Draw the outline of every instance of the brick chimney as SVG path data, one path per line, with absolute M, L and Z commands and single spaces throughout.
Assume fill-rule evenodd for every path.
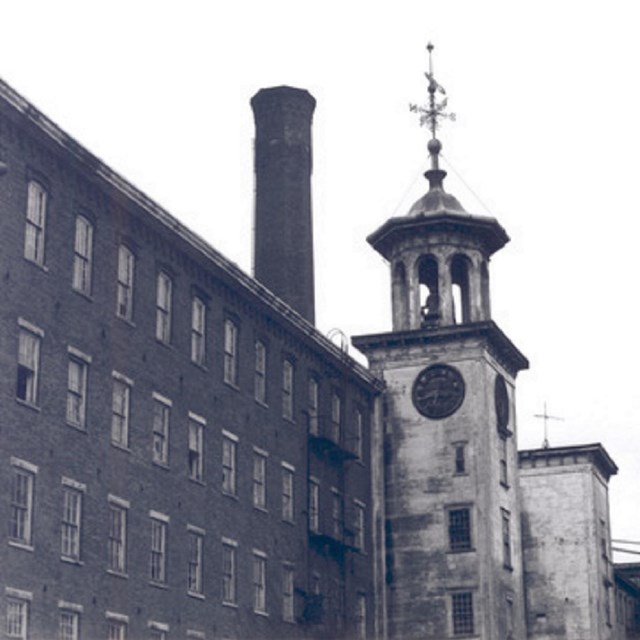
M 315 309 L 311 185 L 312 159 L 311 124 L 316 100 L 305 90 L 284 86 L 260 90 L 251 100 L 256 125 L 255 150 L 255 172 L 254 277 L 310 322 L 315 322 Z

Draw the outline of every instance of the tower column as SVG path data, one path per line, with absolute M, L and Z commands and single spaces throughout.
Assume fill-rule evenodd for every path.
M 409 275 L 408 280 L 408 314 L 409 326 L 403 328 L 412 330 L 421 328 L 421 311 L 420 288 L 418 266 L 418 262 L 414 261 L 413 265 L 408 271 Z
M 441 324 L 446 325 L 454 324 L 454 311 L 453 306 L 452 281 L 450 263 L 447 259 L 439 259 L 439 272 L 438 289 L 440 305 Z

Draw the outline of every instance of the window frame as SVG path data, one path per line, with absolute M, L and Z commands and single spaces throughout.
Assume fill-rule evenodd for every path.
M 41 351 L 44 334 L 42 330 L 23 319 L 18 318 L 18 348 L 16 382 L 16 399 L 21 402 L 33 407 L 37 407 L 38 403 L 41 361 Z
M 153 407 L 152 430 L 152 462 L 157 465 L 169 467 L 170 438 L 172 401 L 165 397 L 153 391 L 152 396 Z
M 267 554 L 254 548 L 252 556 L 253 611 L 257 614 L 266 615 L 267 611 L 266 591 L 267 587 Z
M 173 290 L 173 280 L 170 274 L 164 270 L 160 270 L 157 275 L 156 282 L 156 329 L 155 334 L 156 340 L 167 345 L 171 344 L 172 330 Z
M 43 268 L 45 268 L 46 230 L 49 196 L 47 188 L 38 180 L 30 179 L 27 185 L 27 202 L 25 224 L 24 257 L 29 261 Z
M 68 350 L 67 398 L 66 399 L 66 423 L 71 426 L 82 430 L 86 430 L 88 383 L 89 366 L 92 360 L 91 357 L 70 346 L 69 345 Z M 76 367 L 79 372 L 77 380 L 72 380 L 72 367 Z
M 281 513 L 283 521 L 291 523 L 295 522 L 295 467 L 285 462 L 281 462 L 282 493 L 282 509 Z
M 447 517 L 447 537 L 449 545 L 448 551 L 452 553 L 474 551 L 473 523 L 472 508 L 468 505 L 451 505 L 446 507 Z
M 61 525 L 60 552 L 62 560 L 80 564 L 82 548 L 82 531 L 84 500 L 86 485 L 63 476 L 62 481 L 62 508 Z M 75 501 L 74 505 L 70 501 L 71 496 Z
M 254 399 L 261 405 L 267 406 L 267 348 L 265 343 L 259 339 L 255 339 L 255 346 L 254 386 Z
M 128 322 L 133 322 L 133 299 L 135 276 L 136 257 L 132 250 L 126 245 L 121 243 L 118 248 L 117 280 L 116 291 L 116 316 Z
M 164 514 L 154 511 L 150 511 L 149 515 L 151 528 L 150 553 L 150 566 L 149 581 L 155 584 L 167 584 L 167 566 L 169 517 Z
M 295 422 L 294 410 L 295 366 L 292 360 L 288 357 L 284 357 L 282 363 L 282 418 L 291 422 Z
M 224 346 L 224 356 L 223 360 L 224 364 L 223 378 L 225 383 L 235 388 L 238 388 L 239 373 L 238 368 L 238 363 L 239 328 L 237 323 L 230 318 L 225 318 L 223 332 Z
M 267 467 L 268 453 L 254 446 L 253 453 L 252 476 L 252 488 L 253 504 L 254 508 L 264 511 L 267 511 Z
M 128 527 L 128 522 L 130 503 L 127 501 L 110 494 L 108 498 L 109 512 L 108 553 L 107 560 L 108 572 L 120 575 L 127 575 Z
M 344 536 L 344 505 L 342 495 L 340 491 L 336 487 L 332 487 L 331 490 L 332 497 L 331 504 L 331 533 L 334 539 L 341 541 Z
M 331 395 L 331 438 L 336 444 L 340 445 L 343 431 L 343 399 L 340 393 L 335 389 L 333 389 Z
M 112 371 L 113 388 L 112 403 L 111 426 L 111 444 L 117 447 L 129 450 L 129 431 L 131 416 L 131 398 L 133 385 L 133 381 L 117 371 Z
M 206 363 L 206 326 L 207 306 L 203 298 L 195 294 L 192 299 L 191 336 L 191 361 L 198 366 L 205 367 Z
M 35 486 L 38 470 L 37 466 L 20 459 L 11 457 L 11 463 L 12 477 L 10 503 L 9 532 L 9 544 L 31 550 L 33 549 L 34 518 L 35 504 Z M 24 482 L 21 488 L 19 477 Z
M 512 554 L 511 533 L 510 512 L 502 507 L 501 509 L 502 540 L 503 552 L 503 565 L 505 569 L 512 570 Z
M 354 546 L 361 552 L 365 552 L 366 534 L 366 505 L 362 502 L 360 500 L 354 499 L 354 517 L 353 521 L 354 537 Z
M 200 484 L 204 484 L 204 445 L 206 421 L 204 418 L 189 411 L 188 418 L 188 463 L 189 479 Z
M 58 630 L 59 628 L 59 640 L 78 640 L 79 638 L 81 608 L 75 609 L 77 608 L 72 609 L 65 606 L 60 606 L 58 615 L 59 621 Z M 63 623 L 63 617 L 67 615 L 71 623 L 66 629 Z
M 222 603 L 225 605 L 237 606 L 237 549 L 238 545 L 237 541 L 223 537 L 222 542 Z
M 205 532 L 201 529 L 191 525 L 187 525 L 188 547 L 187 594 L 193 596 L 204 598 L 203 586 L 204 588 L 203 578 L 204 540 Z
M 27 640 L 28 636 L 29 612 L 32 596 L 31 592 L 26 592 L 8 587 L 5 590 L 6 597 L 5 620 L 5 625 L 4 632 L 6 637 L 16 640 Z M 19 627 L 14 626 L 17 621 Z M 11 612 L 12 605 L 15 611 Z M 12 621 L 15 624 L 11 625 Z
M 320 482 L 317 478 L 309 477 L 308 484 L 308 527 L 311 532 L 315 533 L 319 533 L 320 529 Z
M 458 591 L 450 594 L 451 618 L 451 631 L 453 637 L 468 636 L 474 635 L 475 631 L 475 617 L 473 591 Z
M 237 497 L 237 461 L 238 437 L 231 433 L 223 430 L 222 451 L 222 493 L 228 496 Z
M 312 435 L 318 435 L 319 427 L 319 383 L 317 377 L 314 375 L 310 375 L 308 379 L 307 394 L 307 412 L 309 421 L 308 426 L 309 433 Z
M 291 623 L 295 622 L 295 567 L 290 563 L 284 561 L 282 569 L 282 621 Z
M 87 296 L 91 296 L 92 290 L 93 248 L 94 225 L 85 215 L 77 215 L 75 221 L 74 251 L 73 256 L 72 285 L 73 290 Z

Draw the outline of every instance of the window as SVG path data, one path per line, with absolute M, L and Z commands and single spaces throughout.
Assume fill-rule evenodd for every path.
M 68 424 L 81 428 L 85 428 L 86 416 L 87 390 L 88 364 L 92 359 L 69 346 L 68 380 L 67 389 L 66 419 Z
M 204 366 L 206 353 L 206 308 L 205 304 L 201 298 L 194 296 L 192 302 L 191 348 L 191 360 L 198 365 Z
M 454 468 L 455 474 L 462 474 L 466 473 L 466 465 L 465 448 L 465 444 L 455 444 L 454 447 L 455 459 Z
M 77 605 L 74 605 L 74 609 L 69 609 L 61 608 L 59 614 L 59 640 L 78 640 L 79 636 L 80 616 L 81 607 Z
M 331 437 L 335 443 L 340 443 L 341 435 L 342 411 L 342 401 L 340 396 L 336 391 L 332 392 L 331 405 Z
M 202 595 L 203 589 L 203 582 L 202 578 L 203 570 L 203 546 L 204 532 L 194 527 L 188 527 L 189 550 L 188 567 L 188 593 L 193 594 Z
M 500 482 L 507 487 L 508 483 L 508 477 L 507 454 L 507 437 L 500 437 Z
M 354 546 L 361 551 L 364 551 L 365 545 L 365 528 L 366 524 L 365 513 L 365 505 L 359 501 L 355 500 L 354 503 Z
M 72 285 L 73 289 L 87 295 L 91 295 L 92 273 L 93 229 L 91 224 L 84 216 L 77 216 L 75 230 L 74 255 Z
M 18 360 L 16 398 L 32 405 L 37 405 L 38 389 L 40 346 L 43 334 L 41 330 L 20 319 L 19 323 Z
M 474 622 L 473 599 L 471 592 L 452 593 L 451 600 L 452 622 L 453 636 L 465 635 L 474 633 Z
M 363 449 L 364 427 L 364 419 L 363 412 L 359 407 L 355 411 L 354 439 L 353 452 L 359 461 L 363 459 Z
M 107 637 L 109 640 L 126 640 L 128 621 L 128 616 L 110 612 L 106 612 L 108 633 Z
M 282 519 L 289 522 L 294 522 L 294 473 L 295 469 L 285 463 L 282 463 Z
M 5 631 L 7 637 L 26 640 L 27 636 L 28 613 L 29 603 L 32 594 L 7 588 Z
M 332 488 L 332 536 L 337 540 L 342 540 L 343 532 L 343 512 L 342 499 L 341 495 L 337 489 Z
M 464 551 L 472 549 L 470 508 L 453 508 L 448 510 L 448 521 L 449 547 L 451 551 Z
M 28 183 L 26 221 L 24 254 L 26 258 L 40 265 L 44 265 L 45 233 L 46 214 L 47 204 L 47 193 L 43 186 L 33 180 Z
M 358 640 L 366 640 L 367 636 L 366 613 L 366 594 L 362 593 L 357 593 L 356 610 L 356 627 Z
M 158 394 L 153 393 L 153 422 L 152 445 L 152 452 L 153 462 L 162 465 L 168 465 L 169 461 L 169 433 L 170 423 L 171 401 Z
M 222 463 L 223 467 L 222 488 L 223 492 L 229 495 L 236 496 L 236 475 L 237 439 L 234 435 L 227 432 L 223 432 Z
M 160 272 L 157 277 L 156 304 L 156 338 L 163 343 L 169 344 L 171 340 L 171 323 L 172 301 L 172 279 L 164 272 Z
M 61 557 L 78 562 L 80 559 L 81 532 L 82 518 L 83 494 L 86 489 L 85 485 L 70 479 L 62 478 L 62 498 L 61 543 Z
M 155 512 L 151 512 L 151 538 L 150 561 L 150 580 L 157 583 L 166 583 L 167 538 L 168 520 L 167 516 Z
M 261 451 L 254 448 L 253 465 L 253 503 L 256 508 L 262 509 L 266 509 L 266 468 L 267 456 L 266 452 Z
M 309 422 L 308 426 L 309 432 L 313 435 L 318 435 L 318 383 L 315 377 L 310 377 L 308 383 L 308 416 Z
M 309 496 L 309 509 L 308 513 L 309 521 L 308 525 L 311 532 L 319 533 L 319 484 L 317 480 L 310 478 L 308 486 Z
M 253 561 L 253 580 L 254 602 L 254 611 L 257 613 L 266 613 L 266 556 L 261 552 L 254 550 Z
M 109 496 L 109 526 L 108 549 L 108 570 L 122 574 L 126 572 L 127 532 L 127 512 L 129 507 L 129 503 L 113 496 Z
M 188 438 L 188 452 L 189 478 L 198 482 L 203 482 L 204 476 L 203 477 L 204 443 L 204 428 L 205 422 L 203 418 L 191 413 L 189 415 Z
M 501 510 L 502 518 L 502 527 L 503 549 L 503 563 L 505 568 L 512 568 L 511 547 L 510 524 L 510 514 L 507 510 L 503 509 Z
M 282 597 L 282 612 L 283 620 L 287 622 L 294 622 L 294 568 L 289 565 L 283 565 L 283 572 Z
M 133 295 L 134 273 L 135 261 L 133 253 L 124 245 L 120 245 L 118 253 L 117 295 L 116 314 L 119 317 L 131 322 L 133 319 Z
M 222 564 L 223 582 L 222 587 L 223 603 L 228 604 L 236 604 L 236 554 L 237 542 L 223 538 L 223 553 Z
M 238 342 L 238 330 L 236 325 L 232 320 L 226 319 L 224 325 L 224 381 L 233 386 L 238 386 L 238 356 L 237 352 Z
M 18 459 L 12 458 L 12 481 L 9 532 L 10 540 L 18 544 L 31 546 L 32 542 L 33 527 L 34 493 L 35 477 L 38 469 L 36 466 Z
M 254 385 L 254 396 L 256 401 L 262 404 L 266 404 L 266 348 L 263 342 L 256 340 L 255 345 L 255 362 Z
M 294 368 L 292 362 L 286 359 L 283 361 L 282 378 L 282 414 L 285 419 L 292 421 L 294 416 L 293 403 Z
M 111 435 L 111 442 L 116 445 L 126 448 L 128 447 L 129 433 L 130 396 L 132 381 L 114 371 L 113 374 L 112 422 Z

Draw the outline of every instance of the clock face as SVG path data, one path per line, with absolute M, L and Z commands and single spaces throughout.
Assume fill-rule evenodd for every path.
M 423 415 L 432 419 L 441 419 L 453 414 L 462 404 L 465 393 L 465 385 L 462 376 L 458 370 L 448 365 L 436 364 L 428 367 L 421 371 L 414 382 L 412 394 L 413 403 L 418 411 Z
M 509 400 L 508 393 L 505 381 L 502 375 L 498 374 L 495 380 L 494 395 L 497 427 L 499 431 L 504 431 L 508 430 L 509 418 Z

